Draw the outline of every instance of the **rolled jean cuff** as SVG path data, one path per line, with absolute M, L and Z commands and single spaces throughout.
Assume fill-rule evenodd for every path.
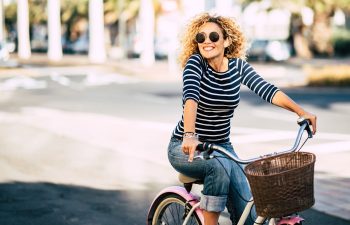
M 227 196 L 213 196 L 203 195 L 202 193 L 200 203 L 200 208 L 209 212 L 220 212 L 224 211 L 226 204 L 227 200 Z

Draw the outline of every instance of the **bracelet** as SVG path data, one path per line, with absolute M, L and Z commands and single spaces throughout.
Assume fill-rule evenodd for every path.
M 194 138 L 198 139 L 198 135 L 196 133 L 192 132 L 184 132 L 183 134 L 183 138 Z

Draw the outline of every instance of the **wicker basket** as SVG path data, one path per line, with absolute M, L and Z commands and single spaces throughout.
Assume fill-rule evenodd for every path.
M 244 168 L 251 188 L 258 215 L 269 218 L 278 218 L 293 213 L 302 211 L 311 207 L 315 203 L 314 194 L 314 166 L 316 158 L 314 154 L 305 152 L 298 152 L 294 153 L 290 153 L 264 158 L 249 164 Z

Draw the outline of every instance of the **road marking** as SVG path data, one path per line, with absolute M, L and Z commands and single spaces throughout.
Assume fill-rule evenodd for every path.
M 331 153 L 335 153 L 347 151 L 350 151 L 350 141 L 338 141 L 336 142 L 328 143 L 316 144 L 305 146 L 303 150 L 319 154 Z
M 35 89 L 43 89 L 47 88 L 47 82 L 34 79 L 29 77 L 21 76 L 18 76 L 7 79 L 0 83 L 0 91 L 13 91 L 19 89 L 26 89 L 30 90 Z
M 56 72 L 52 72 L 50 75 L 51 80 L 52 80 L 64 86 L 67 86 L 71 85 L 71 80 L 65 76 L 64 75 L 60 75 L 60 74 Z
M 149 121 L 140 121 L 123 119 L 105 115 L 81 112 L 69 112 L 52 109 L 35 107 L 24 107 L 21 114 L 0 112 L 0 120 L 11 122 L 25 123 L 31 126 L 38 127 L 62 135 L 66 135 L 72 138 L 78 139 L 85 142 L 92 142 L 95 144 L 114 149 L 114 146 L 118 144 L 112 134 L 121 129 L 134 130 L 142 135 L 142 132 L 146 132 L 151 129 L 155 135 L 158 131 L 163 137 L 167 139 L 175 125 L 174 124 Z M 277 141 L 294 139 L 297 131 L 290 131 L 271 129 L 262 129 L 239 127 L 232 127 L 232 142 L 235 144 L 256 144 Z M 318 143 L 310 143 L 303 148 L 305 150 L 321 154 L 350 151 L 350 135 L 330 133 L 320 133 L 316 135 Z M 128 138 L 127 134 L 124 138 Z M 148 160 L 152 159 L 149 156 Z M 319 143 L 321 141 L 324 143 Z
M 91 72 L 89 73 L 88 73 L 84 81 L 83 82 L 84 85 L 89 86 L 103 86 L 113 84 L 115 83 L 120 84 L 135 83 L 140 82 L 140 80 L 135 78 L 130 77 L 116 73 L 104 74 L 100 74 Z

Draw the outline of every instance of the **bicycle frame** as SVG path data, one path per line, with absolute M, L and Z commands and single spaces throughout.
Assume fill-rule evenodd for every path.
M 248 202 L 243 212 L 237 225 L 244 225 L 244 224 L 248 217 L 252 207 L 253 207 L 254 202 L 253 201 L 249 201 L 251 202 Z M 191 210 L 186 217 L 183 223 L 183 225 L 186 225 L 188 222 L 193 212 L 199 208 L 200 203 L 198 202 L 193 205 Z M 266 219 L 267 218 L 261 217 L 260 216 L 256 218 L 255 224 L 259 224 L 263 223 Z M 273 219 L 273 224 L 271 220 L 269 223 L 269 225 L 275 225 L 275 221 Z M 204 224 L 204 220 L 201 220 L 203 224 Z M 201 213 L 200 213 L 201 216 L 203 214 Z M 199 215 L 199 213 L 197 214 Z
M 175 193 L 180 195 L 191 205 L 191 209 L 186 216 L 182 225 L 186 225 L 188 222 L 194 211 L 195 212 L 196 212 L 198 216 L 202 223 L 203 225 L 204 223 L 204 219 L 202 211 L 199 207 L 200 204 L 199 199 L 196 195 L 191 192 L 189 194 L 185 189 L 185 188 L 178 186 L 172 186 L 164 189 L 159 193 L 155 199 L 157 199 L 162 195 L 169 193 Z M 253 207 L 254 203 L 255 202 L 251 201 L 249 202 L 248 202 L 243 212 L 237 225 L 244 225 L 244 224 L 248 217 L 252 207 Z M 255 224 L 259 224 L 263 223 L 266 219 L 267 218 L 261 217 L 260 216 L 256 218 Z M 274 219 L 270 219 L 269 225 L 274 225 L 276 224 Z M 153 201 L 152 206 L 154 203 Z
M 211 158 L 210 154 L 214 151 L 221 153 L 237 163 L 246 164 L 265 157 L 273 155 L 277 155 L 296 151 L 299 145 L 304 131 L 306 130 L 308 133 L 308 137 L 312 139 L 312 133 L 309 124 L 306 120 L 302 120 L 304 121 L 299 122 L 300 127 L 294 144 L 291 149 L 272 154 L 246 160 L 240 159 L 225 149 L 219 146 L 205 143 L 201 144 L 201 148 L 208 153 L 206 156 L 201 155 L 196 157 L 199 158 L 206 159 Z M 193 212 L 196 212 L 203 225 L 204 223 L 204 219 L 202 211 L 199 207 L 199 197 L 190 192 L 187 192 L 184 187 L 176 186 L 171 186 L 173 187 L 168 187 L 162 190 L 155 199 L 152 204 L 153 206 L 156 200 L 160 197 L 165 194 L 169 194 L 173 193 L 177 194 L 181 196 L 186 200 L 186 204 L 191 204 L 191 210 L 187 214 L 184 220 L 183 225 L 187 224 Z M 295 223 L 299 223 L 305 219 L 298 216 L 292 216 L 290 217 L 276 218 L 270 218 L 269 225 L 274 225 L 287 224 L 294 225 Z M 243 225 L 247 219 L 254 204 L 252 198 L 247 204 L 241 216 L 237 225 Z M 267 218 L 259 216 L 256 219 L 254 224 L 262 224 Z
M 195 212 L 196 212 L 198 216 L 202 223 L 203 225 L 204 223 L 204 218 L 202 212 L 202 210 L 198 207 L 200 206 L 199 197 L 198 197 L 191 192 L 187 192 L 184 187 L 177 186 L 174 186 L 163 189 L 156 198 L 156 199 L 160 196 L 167 193 L 175 193 L 180 195 L 185 198 L 187 202 L 191 205 L 191 209 L 186 216 L 182 225 L 187 225 L 188 222 L 194 211 Z M 303 218 L 299 216 L 294 216 L 296 217 L 284 218 L 281 219 L 277 222 L 276 218 L 270 218 L 269 223 L 269 225 L 289 224 L 292 225 L 299 223 L 304 220 Z M 253 198 L 252 197 L 248 203 L 247 203 L 245 208 L 237 224 L 238 225 L 244 225 L 247 219 L 254 204 Z M 259 216 L 256 219 L 254 224 L 262 224 L 267 218 Z
M 178 186 L 172 186 L 164 189 L 158 194 L 154 200 L 151 205 L 153 205 L 157 199 L 161 196 L 165 194 L 172 193 L 178 194 L 181 196 L 191 205 L 191 209 L 183 224 L 186 225 L 190 217 L 193 213 L 195 210 L 197 213 L 199 218 L 204 225 L 204 218 L 201 210 L 199 207 L 199 197 L 194 194 L 191 192 L 187 192 L 184 187 Z

